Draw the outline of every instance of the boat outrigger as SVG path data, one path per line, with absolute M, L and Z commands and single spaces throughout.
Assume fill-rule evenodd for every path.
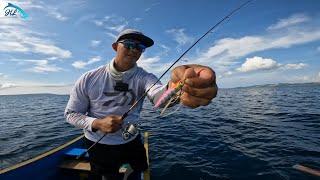
M 58 147 L 33 158 L 23 162 L 17 164 L 2 170 L 0 170 L 0 180 L 9 180 L 30 178 L 35 179 L 50 179 L 48 180 L 65 179 L 71 180 L 76 179 L 88 179 L 89 174 L 90 170 L 90 165 L 88 161 L 88 155 L 87 155 L 80 159 L 75 158 L 79 155 L 87 150 L 84 147 L 84 140 L 83 142 L 84 134 Z M 125 164 L 120 167 L 119 172 L 124 174 L 124 180 L 131 174 L 132 170 L 129 164 Z M 144 132 L 144 146 L 146 150 L 147 159 L 149 165 L 148 146 L 148 132 Z M 144 180 L 150 180 L 150 169 L 144 171 L 142 176 Z

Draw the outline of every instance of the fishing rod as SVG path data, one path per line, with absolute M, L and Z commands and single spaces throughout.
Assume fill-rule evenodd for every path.
M 176 60 L 172 63 L 170 67 L 163 73 L 151 87 L 147 89 L 143 95 L 122 115 L 121 118 L 122 121 L 127 117 L 129 112 L 144 98 L 151 89 L 153 87 L 157 84 L 160 80 L 176 63 L 188 52 L 201 40 L 214 29 L 220 25 L 223 22 L 228 19 L 235 13 L 248 4 L 254 0 L 249 0 L 239 6 L 233 10 L 218 22 L 213 26 L 195 42 Z M 125 129 L 125 130 L 123 133 L 123 138 L 126 139 L 130 137 L 130 135 L 131 135 L 137 131 L 136 127 L 132 124 L 129 124 Z M 78 159 L 82 157 L 99 142 L 107 135 L 105 133 L 100 139 L 93 144 L 84 152 L 80 154 L 77 158 Z

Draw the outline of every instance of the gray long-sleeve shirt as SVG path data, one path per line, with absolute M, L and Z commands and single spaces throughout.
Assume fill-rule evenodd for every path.
M 99 131 L 93 132 L 92 129 L 92 124 L 95 119 L 103 118 L 109 115 L 121 115 L 128 110 L 137 99 L 142 96 L 144 92 L 152 86 L 157 80 L 156 76 L 147 72 L 143 69 L 136 66 L 128 71 L 123 73 L 117 72 L 113 66 L 113 59 L 109 65 L 103 66 L 88 72 L 81 76 L 75 84 L 70 94 L 70 98 L 65 111 L 65 117 L 69 123 L 84 130 L 85 137 L 92 141 L 96 141 L 102 137 L 103 133 Z M 121 130 L 114 133 L 108 133 L 99 143 L 113 145 L 126 143 L 134 138 L 129 139 L 128 141 L 124 141 L 122 138 Z M 134 122 L 132 123 L 138 122 L 143 103 L 143 99 L 137 105 L 129 114 L 125 119 L 123 124 L 125 125 L 129 122 Z M 148 92 L 148 98 L 154 102 L 155 97 L 158 97 L 167 87 L 159 82 Z M 124 83 L 128 83 L 128 91 L 118 91 L 113 89 L 117 82 L 121 80 Z

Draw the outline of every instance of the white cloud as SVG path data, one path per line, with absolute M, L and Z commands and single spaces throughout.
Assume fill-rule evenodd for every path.
M 284 69 L 297 69 L 295 70 L 300 69 L 301 69 L 307 66 L 307 64 L 303 63 L 299 63 L 297 64 L 287 64 L 282 67 Z
M 213 67 L 219 73 L 227 72 L 234 68 L 235 65 L 239 64 L 240 58 L 258 52 L 274 49 L 286 48 L 290 48 L 290 47 L 320 40 L 320 29 L 318 25 L 316 25 L 314 21 L 309 21 L 308 23 L 300 26 L 289 26 L 283 31 L 268 31 L 263 35 L 248 35 L 243 37 L 235 38 L 225 38 L 218 40 L 210 47 L 208 49 L 198 53 L 189 63 L 198 63 L 209 66 Z
M 296 70 L 301 69 L 307 67 L 307 64 L 303 63 L 299 63 L 295 64 L 293 63 L 285 64 L 281 64 L 279 63 L 275 60 L 269 58 L 265 58 L 257 56 L 255 56 L 251 58 L 246 58 L 246 60 L 241 66 L 235 70 L 242 73 L 244 73 L 256 71 L 276 70 Z M 226 77 L 234 74 L 234 72 L 230 71 L 226 71 L 228 72 L 223 73 L 222 77 Z
M 20 43 L 16 42 L 0 42 L 0 51 L 5 52 L 25 52 L 29 51 L 29 48 L 26 47 Z M 1 31 L 0 34 L 1 36 Z
M 108 15 L 110 16 L 105 16 L 104 18 L 92 21 L 97 25 L 97 26 L 102 27 L 108 31 L 106 32 L 114 32 L 118 33 L 122 31 L 128 26 L 129 22 L 124 18 L 120 16 L 112 15 Z
M 152 8 L 160 4 L 159 2 L 154 2 L 156 3 L 151 4 L 151 6 L 145 9 L 145 12 L 149 12 Z
M 27 24 L 17 18 L 1 18 L 0 25 L 0 52 L 11 53 L 18 52 L 27 53 L 31 53 L 54 56 L 61 58 L 67 58 L 71 57 L 72 53 L 59 47 L 55 45 L 55 43 L 48 39 L 44 39 L 44 34 L 39 33 L 29 30 Z
M 234 74 L 232 71 L 227 71 L 225 74 L 225 75 L 230 76 Z
M 143 53 L 142 55 L 138 61 L 137 62 L 138 66 L 139 66 L 145 69 L 146 71 L 151 72 L 155 74 L 163 73 L 171 64 L 172 63 L 162 63 L 161 60 L 160 56 L 150 57 L 145 57 L 145 56 Z
M 2 73 L 0 73 L 0 79 L 7 78 L 7 75 L 6 75 Z
M 50 60 L 57 60 L 59 58 L 57 57 L 50 57 L 46 59 Z
M 242 64 L 240 68 L 237 68 L 238 71 L 243 72 L 248 72 L 262 70 L 268 70 L 275 69 L 279 67 L 279 65 L 275 60 L 259 57 L 256 56 L 252 58 L 246 58 L 246 61 Z
M 107 35 L 112 38 L 114 39 L 118 38 L 116 37 L 118 36 L 110 32 L 106 32 Z
M 161 65 L 160 64 L 160 58 L 159 56 L 151 57 L 148 58 L 143 55 L 145 54 L 142 54 L 142 56 L 140 58 L 137 62 L 138 66 L 142 67 L 143 68 L 148 71 L 152 71 L 156 69 L 155 66 Z
M 103 18 L 94 20 L 94 24 L 99 27 L 104 29 L 107 36 L 111 37 L 111 41 L 112 41 L 116 38 L 118 34 L 127 28 L 128 28 L 129 22 L 124 18 L 120 16 L 112 15 L 108 15 Z
M 49 43 L 51 42 L 46 42 L 38 38 L 28 38 L 34 40 L 29 42 L 30 43 L 25 43 L 30 45 L 31 51 L 33 51 L 37 53 L 42 53 L 48 55 L 52 55 L 57 56 L 61 58 L 70 58 L 71 56 L 71 52 L 67 50 L 64 50 L 58 47 L 53 44 Z M 36 44 L 37 40 L 39 43 Z
M 92 21 L 98 26 L 102 26 L 103 25 L 103 21 L 96 20 Z
M 161 58 L 160 56 L 148 57 L 146 57 L 143 53 L 142 55 L 138 61 L 137 62 L 138 66 L 139 66 L 146 70 L 147 71 L 152 73 L 158 76 L 158 77 L 163 73 L 171 66 L 172 62 L 169 62 L 165 63 L 161 62 Z M 169 72 L 163 80 L 165 81 L 168 79 L 164 79 L 170 77 L 170 70 Z M 182 64 L 182 62 L 178 62 L 173 68 L 177 66 Z
M 194 38 L 190 37 L 189 36 L 185 34 L 185 29 L 181 28 L 183 29 L 174 29 L 166 30 L 166 32 L 172 35 L 173 35 L 174 39 L 179 45 L 180 46 L 182 46 L 193 42 Z
M 231 66 L 236 64 L 238 59 L 242 57 L 250 54 L 256 52 L 268 50 L 273 49 L 284 48 L 288 48 L 295 45 L 302 44 L 314 41 L 320 40 L 320 28 L 311 29 L 302 29 L 299 31 L 290 31 L 285 34 L 280 34 L 274 33 L 263 36 L 247 36 L 239 38 L 227 38 L 221 39 L 215 42 L 214 45 L 194 59 L 193 63 L 199 63 L 204 64 L 225 70 Z
M 91 14 L 87 14 L 87 15 L 82 16 L 76 21 L 75 21 L 74 25 L 77 26 L 85 22 L 92 22 L 95 16 L 96 15 Z
M 162 44 L 158 45 L 164 50 L 162 51 L 161 52 L 161 56 L 167 56 L 170 50 L 171 49 L 167 46 Z
M 108 15 L 104 17 L 105 22 L 106 21 L 110 20 L 113 16 L 114 15 L 110 16 Z
M 96 47 L 100 45 L 101 41 L 97 40 L 92 40 L 90 43 L 91 48 L 92 47 Z
M 70 18 L 65 16 L 59 12 L 59 8 L 48 5 L 41 1 L 36 1 L 31 0 L 23 2 L 21 1 L 9 1 L 12 3 L 17 5 L 23 9 L 25 10 L 36 9 L 40 10 L 48 14 L 49 16 L 54 18 L 60 21 L 65 21 Z M 62 5 L 65 6 L 65 5 L 66 4 Z
M 69 94 L 73 86 L 74 85 L 45 85 L 39 84 L 33 85 L 27 84 L 29 85 L 21 84 L 9 83 L 0 84 L 0 95 L 6 95 L 25 94 L 35 94 L 44 93 L 61 94 Z M 6 88 L 1 88 L 2 86 Z
M 137 18 L 139 17 L 135 18 L 134 17 L 134 21 L 138 22 L 142 20 L 142 18 Z
M 290 77 L 289 83 L 290 82 L 295 83 L 299 82 L 300 83 L 318 82 L 320 83 L 320 72 L 316 73 L 313 73 L 305 75 L 306 74 L 301 75 L 297 75 Z
M 0 84 L 0 90 L 3 89 L 7 88 L 14 87 L 17 85 L 13 83 L 2 83 L 4 84 Z
M 128 24 L 129 23 L 124 23 L 126 24 L 123 24 L 111 26 L 105 27 L 108 29 L 119 33 L 125 29 Z
M 1 21 L 0 22 L 1 26 L 10 28 L 12 25 L 21 25 L 25 24 L 25 21 L 19 18 L 2 17 L 1 17 Z
M 83 69 L 88 65 L 92 64 L 96 62 L 101 61 L 101 57 L 100 56 L 96 56 L 91 58 L 90 57 L 89 61 L 85 62 L 86 61 L 76 61 L 72 63 L 72 66 L 76 68 L 77 69 Z
M 219 73 L 217 75 L 218 79 L 220 79 L 224 78 L 229 77 L 237 73 L 237 71 L 232 71 L 230 70 L 225 72 Z
M 91 64 L 97 62 L 101 60 L 101 57 L 100 56 L 96 56 L 91 58 L 90 59 L 88 62 L 88 64 Z
M 48 13 L 50 14 L 48 15 L 60 21 L 65 21 L 69 19 L 69 18 L 65 16 L 58 12 L 56 8 L 52 8 L 54 9 L 49 9 Z
M 311 19 L 307 16 L 303 14 L 295 14 L 285 19 L 280 19 L 277 23 L 272 25 L 268 27 L 268 30 L 274 30 L 283 28 L 298 24 L 305 22 L 310 20 Z
M 53 64 L 49 64 L 48 61 L 49 60 L 24 60 L 25 62 L 30 63 L 35 65 L 34 67 L 27 69 L 27 71 L 37 73 L 41 73 L 54 72 L 58 72 L 62 70 L 62 68 L 58 67 L 57 66 Z
M 17 5 L 23 9 L 25 10 L 34 9 L 44 9 L 43 5 L 42 5 L 35 3 L 37 1 L 30 0 L 28 1 L 9 1 L 12 3 Z
M 84 67 L 88 64 L 86 62 L 82 61 L 74 61 L 76 62 L 72 63 L 72 67 L 73 66 L 77 69 L 81 69 L 86 68 Z

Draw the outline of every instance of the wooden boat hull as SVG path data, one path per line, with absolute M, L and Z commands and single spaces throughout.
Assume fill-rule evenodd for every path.
M 59 164 L 63 163 L 65 153 L 71 149 L 74 148 L 83 146 L 83 135 L 82 135 L 63 145 L 56 148 L 36 157 L 2 170 L 0 172 L 0 179 L 4 180 L 8 179 L 24 179 L 28 177 L 32 177 L 32 179 L 73 179 L 69 173 L 65 174 L 63 169 L 59 168 Z M 79 179 L 78 176 L 74 178 Z
M 72 149 L 77 148 L 84 148 L 84 142 L 83 140 L 84 136 L 82 135 L 68 142 L 67 143 L 47 152 L 36 157 L 23 162 L 2 170 L 0 170 L 0 179 L 3 180 L 24 179 L 29 177 L 33 179 L 42 179 L 40 180 L 46 179 L 50 180 L 52 179 L 56 180 L 57 179 L 66 179 L 70 180 L 75 179 L 87 179 L 88 175 L 88 167 L 86 170 L 76 167 L 74 169 L 70 169 L 62 168 L 62 164 L 66 161 L 66 153 Z M 148 134 L 146 131 L 144 135 L 145 139 L 144 145 L 147 151 L 147 158 L 148 156 Z M 144 179 L 150 179 L 150 171 L 148 170 L 143 174 Z

